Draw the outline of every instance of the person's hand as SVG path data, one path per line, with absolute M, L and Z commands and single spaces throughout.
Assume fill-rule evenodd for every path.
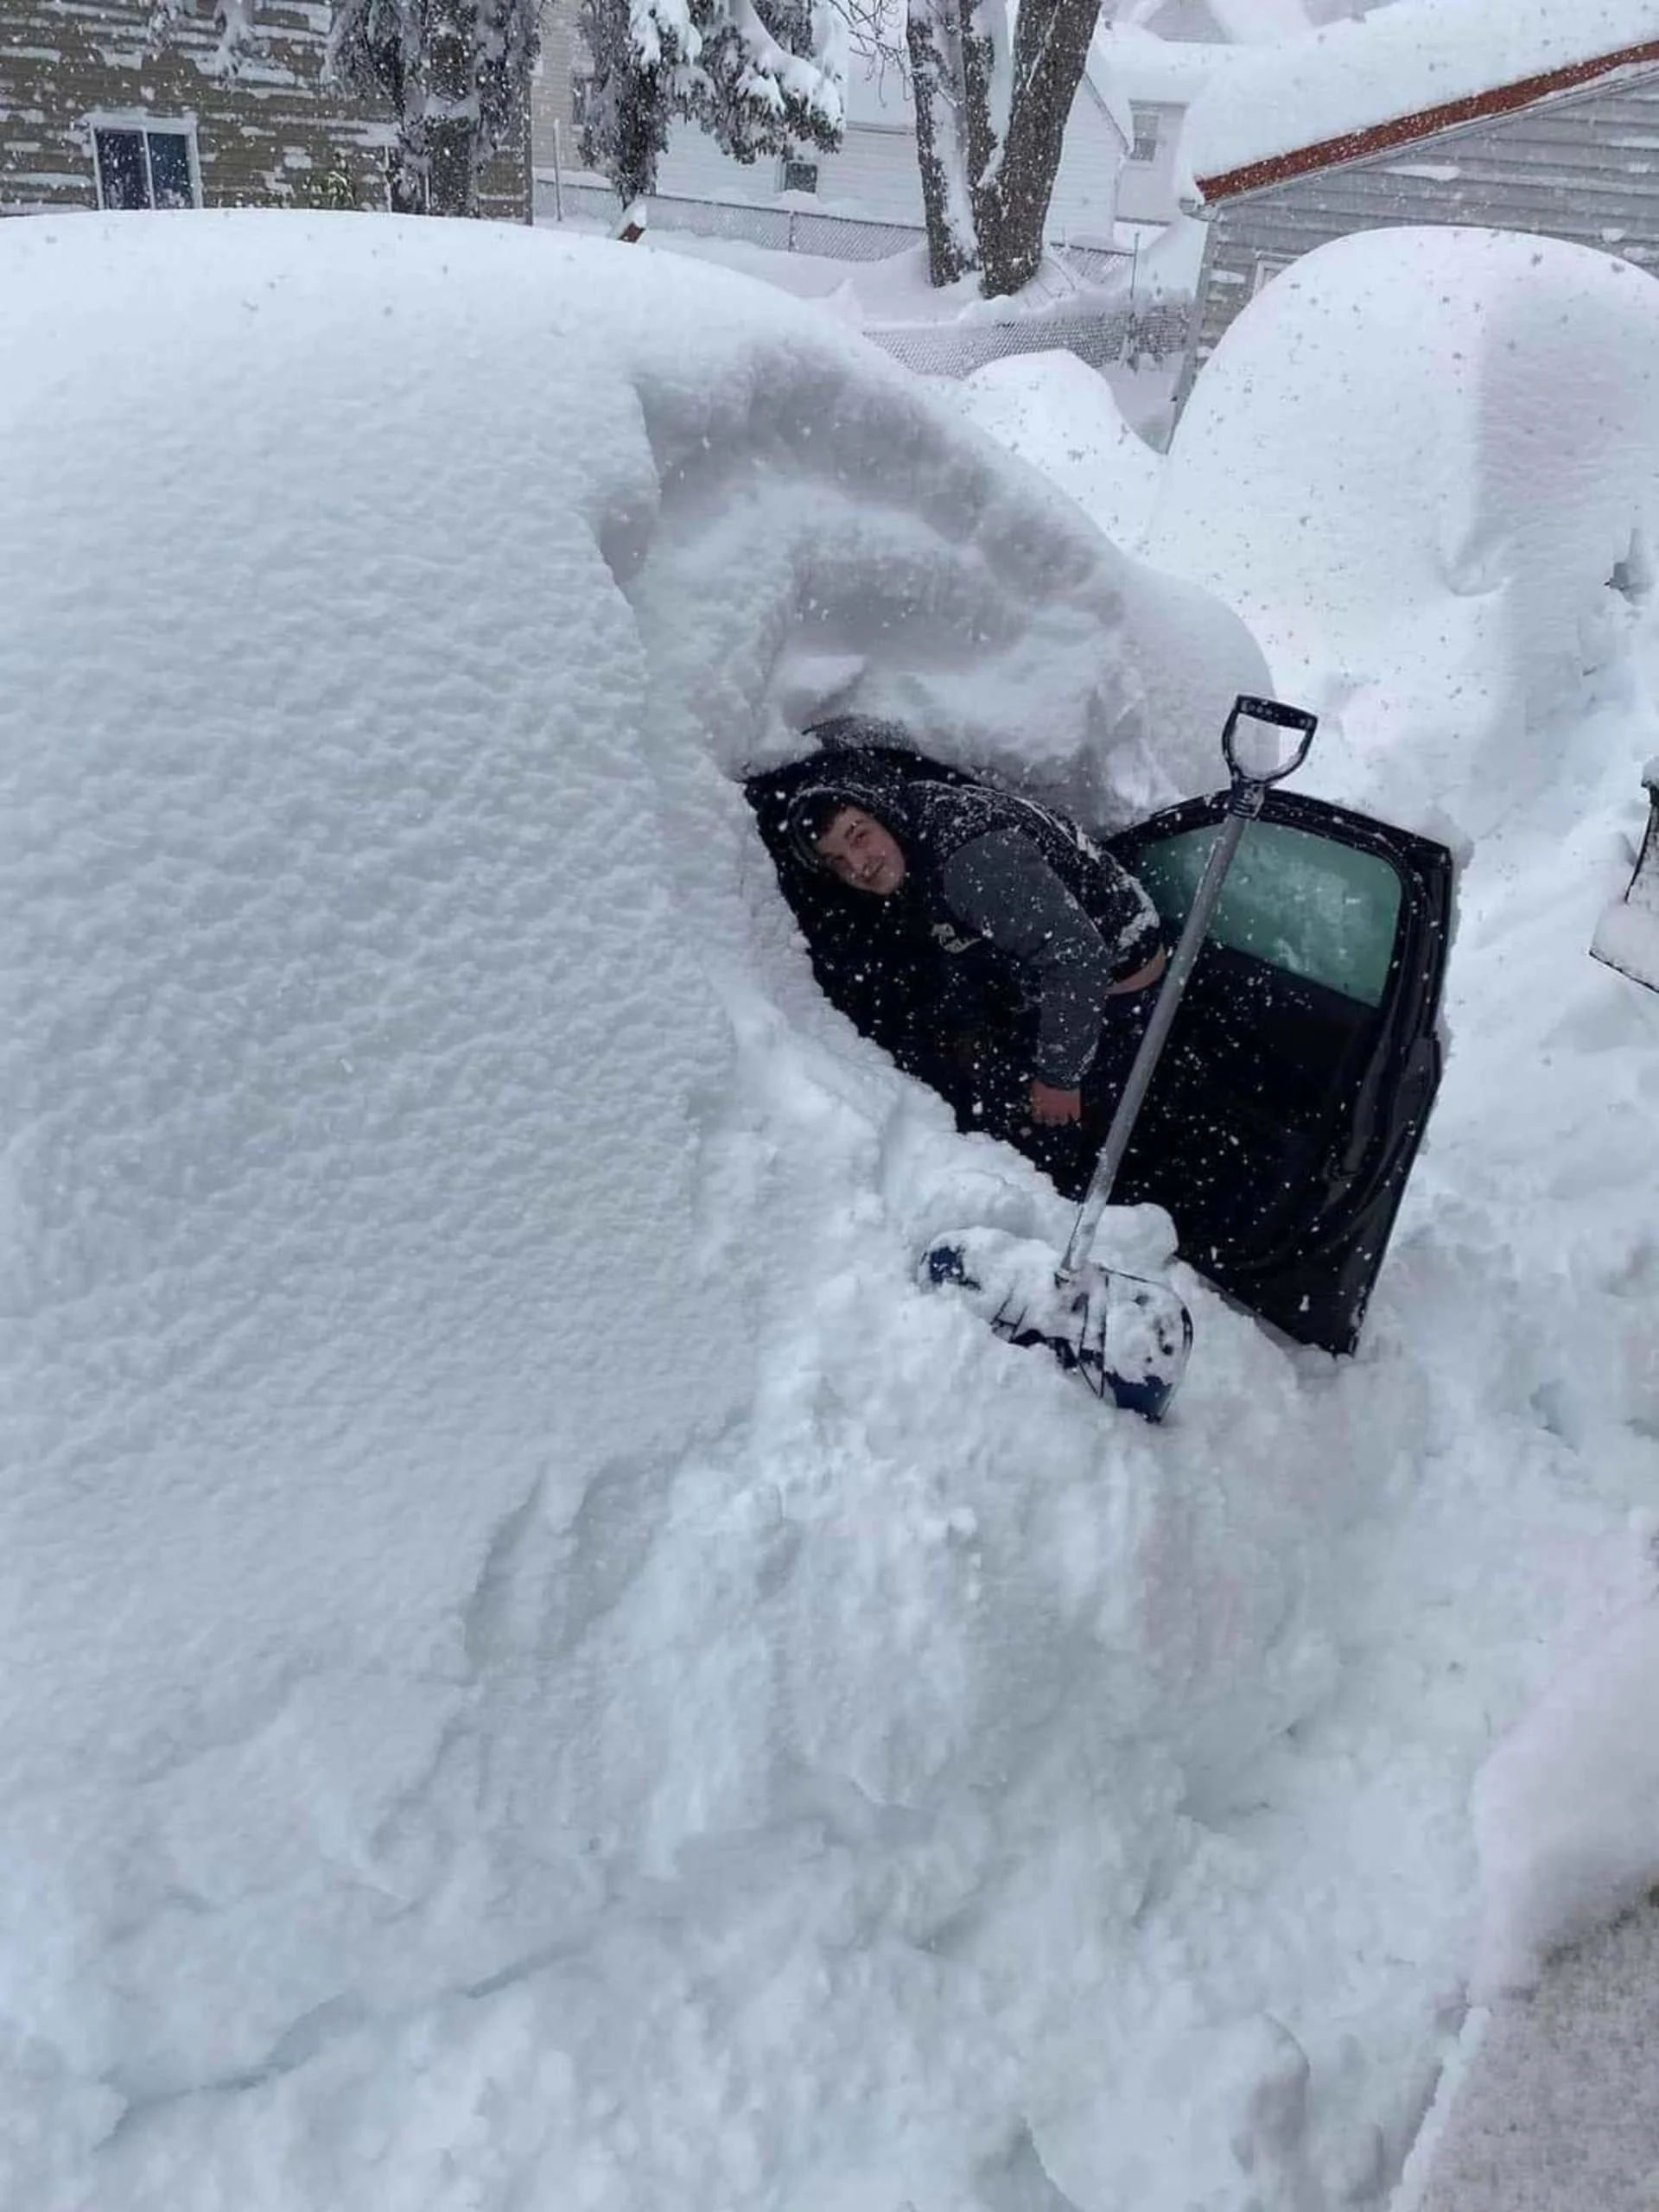
M 1054 1126 L 1077 1122 L 1080 1119 L 1082 1104 L 1080 1090 L 1056 1088 L 1033 1078 L 1029 1085 L 1029 1104 L 1034 1122 L 1044 1126 Z

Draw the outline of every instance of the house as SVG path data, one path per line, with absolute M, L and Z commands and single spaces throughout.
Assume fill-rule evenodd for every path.
M 1348 232 L 1394 225 L 1467 225 L 1545 234 L 1581 243 L 1659 272 L 1659 0 L 1400 0 L 1376 15 L 1236 59 L 1224 80 L 1202 92 L 1188 118 L 1182 159 L 1192 179 L 1190 206 L 1208 225 L 1180 401 L 1230 321 L 1256 290 L 1299 255 Z
M 855 232 L 867 226 L 871 257 L 895 252 L 925 235 L 913 111 L 904 71 L 895 56 L 883 62 L 852 56 L 846 86 L 847 124 L 842 145 L 832 153 L 806 145 L 785 156 L 742 164 L 723 152 L 709 136 L 687 121 L 676 124 L 658 173 L 657 218 L 765 245 L 787 242 L 777 234 L 790 213 L 815 213 L 826 219 L 815 250 L 861 258 Z M 1128 150 L 1128 112 L 1092 61 L 1074 100 L 1049 218 L 1049 237 L 1057 242 L 1108 247 L 1112 244 L 1118 178 Z M 582 55 L 567 24 L 550 24 L 532 108 L 532 158 L 539 185 L 550 187 L 556 156 L 581 205 L 585 196 L 576 141 L 584 92 Z M 550 213 L 550 192 L 543 188 L 537 208 Z M 845 237 L 833 238 L 836 218 Z
M 1288 39 L 1338 19 L 1363 16 L 1369 9 L 1387 4 L 1389 0 L 1129 0 L 1117 10 L 1117 23 L 1140 29 L 1171 41 L 1195 41 L 1213 46 Z
M 219 10 L 197 0 L 0 0 L 0 214 L 20 214 L 72 208 L 159 208 L 245 205 L 385 209 L 389 205 L 387 151 L 395 134 L 391 122 L 323 78 L 329 10 L 304 0 L 221 0 Z M 529 179 L 524 156 L 498 158 L 486 181 L 485 213 L 522 220 L 528 215 Z
M 1092 66 L 1097 79 L 1109 86 L 1128 114 L 1130 142 L 1118 185 L 1117 210 L 1119 222 L 1159 228 L 1178 220 L 1187 179 L 1179 155 L 1186 116 L 1213 74 L 1230 67 L 1237 50 L 1229 45 L 1165 37 L 1119 22 L 1099 29 L 1094 40 Z

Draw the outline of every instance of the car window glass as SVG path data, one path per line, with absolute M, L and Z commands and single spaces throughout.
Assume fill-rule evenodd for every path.
M 1211 939 L 1374 1007 L 1384 996 L 1402 895 L 1401 880 L 1394 867 L 1379 855 L 1281 823 L 1248 823 L 1207 934 Z M 1134 865 L 1167 923 L 1179 924 L 1189 910 L 1219 825 L 1212 823 L 1149 843 L 1141 849 Z

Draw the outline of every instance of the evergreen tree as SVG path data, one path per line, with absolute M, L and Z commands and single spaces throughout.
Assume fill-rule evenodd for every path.
M 632 28 L 632 0 L 582 0 L 578 25 L 591 64 L 577 143 L 583 164 L 607 177 L 625 204 L 649 193 L 654 187 L 658 161 L 666 144 L 671 114 L 662 64 L 645 65 L 635 46 Z
M 593 68 L 580 143 L 583 161 L 609 177 L 624 200 L 651 191 L 670 123 L 676 116 L 694 119 L 732 156 L 745 163 L 809 143 L 831 150 L 842 141 L 846 40 L 843 24 L 830 0 L 582 0 L 581 23 Z
M 493 156 L 521 127 L 539 40 L 539 0 L 336 0 L 328 58 L 332 73 L 360 96 L 386 100 L 396 117 L 398 133 L 391 184 L 393 207 L 402 212 L 476 216 L 481 176 Z

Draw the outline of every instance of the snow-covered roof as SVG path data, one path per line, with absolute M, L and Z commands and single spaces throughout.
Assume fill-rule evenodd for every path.
M 1194 104 L 1185 140 L 1186 161 L 1202 197 L 1210 204 L 1310 171 L 1353 160 L 1581 87 L 1619 70 L 1659 69 L 1659 0 L 1399 0 L 1365 21 L 1338 23 L 1281 47 L 1237 55 L 1224 90 L 1212 86 Z
M 849 56 L 844 88 L 845 115 L 849 126 L 912 130 L 914 126 L 914 111 L 906 74 L 896 59 L 883 64 L 855 53 Z
M 1299 35 L 1312 28 L 1305 0 L 1150 0 L 1150 4 L 1120 10 L 1118 21 L 1145 29 L 1166 40 L 1175 41 L 1259 43 Z
M 1213 76 L 1235 66 L 1240 58 L 1236 48 L 1216 44 L 1166 39 L 1129 24 L 1103 26 L 1093 39 L 1087 73 L 1096 87 L 1136 104 L 1190 107 Z

